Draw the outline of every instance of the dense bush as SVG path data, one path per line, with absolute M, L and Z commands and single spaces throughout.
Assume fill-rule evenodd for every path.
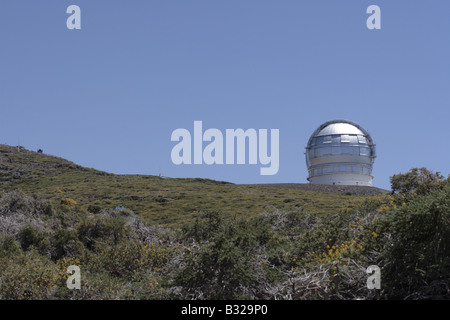
M 396 174 L 390 177 L 391 187 L 393 192 L 399 192 L 403 193 L 408 192 L 415 192 L 425 194 L 436 188 L 445 178 L 438 172 L 433 172 L 425 168 L 413 168 L 408 172 L 404 174 Z
M 123 241 L 114 246 L 106 246 L 100 250 L 96 256 L 96 259 L 91 261 L 92 270 L 99 272 L 105 272 L 113 277 L 126 278 L 131 279 L 135 274 L 151 272 L 163 268 L 169 257 L 170 253 L 166 248 L 152 244 L 145 245 L 135 241 Z
M 49 237 L 49 247 L 47 253 L 50 258 L 54 261 L 60 260 L 60 259 L 72 257 L 84 260 L 86 250 L 81 241 L 78 238 L 75 230 L 60 229 L 55 232 Z
M 185 264 L 178 272 L 175 278 L 175 285 L 182 286 L 182 297 L 213 299 L 254 298 L 261 294 L 260 286 L 270 281 L 267 269 L 269 267 L 267 258 L 265 254 L 265 248 L 270 238 L 270 231 L 267 225 L 259 221 L 250 221 L 234 219 L 229 221 L 222 219 L 220 214 L 216 212 L 206 212 L 191 225 L 184 227 L 182 238 L 192 244 L 184 252 Z
M 84 221 L 78 226 L 77 231 L 79 239 L 81 240 L 88 249 L 94 249 L 98 243 L 110 243 L 117 244 L 128 235 L 129 229 L 125 225 L 127 221 L 120 217 L 113 217 L 111 218 L 97 218 Z
M 58 273 L 55 265 L 45 257 L 34 250 L 32 250 L 7 258 L 0 258 L 0 263 L 2 266 L 1 278 L 2 282 L 0 293 L 0 299 L 24 300 L 51 299 L 57 287 L 58 279 Z
M 20 253 L 21 247 L 20 249 L 20 245 L 13 237 L 7 236 L 0 236 L 0 258 L 10 257 L 11 256 L 17 255 Z
M 19 241 L 23 250 L 25 251 L 29 249 L 30 247 L 35 246 L 39 247 L 42 243 L 46 235 L 35 228 L 31 226 L 27 226 L 20 230 L 20 231 L 18 235 Z
M 404 202 L 389 210 L 384 220 L 378 223 L 384 236 L 382 257 L 384 265 L 383 271 L 387 292 L 397 298 L 408 296 L 422 298 L 449 294 L 450 272 L 450 186 L 447 182 L 445 187 L 440 187 L 424 195 L 418 195 L 408 202 Z

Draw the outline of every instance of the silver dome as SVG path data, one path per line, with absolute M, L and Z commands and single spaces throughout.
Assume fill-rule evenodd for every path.
M 309 139 L 306 149 L 306 161 L 309 174 L 308 179 L 311 183 L 318 184 L 357 185 L 372 185 L 372 167 L 376 156 L 375 149 L 375 145 L 369 133 L 359 125 L 349 120 L 333 120 L 324 123 L 316 129 Z

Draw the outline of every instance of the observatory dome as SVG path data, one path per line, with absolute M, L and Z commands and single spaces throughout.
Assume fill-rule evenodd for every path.
M 373 177 L 372 172 L 373 163 L 376 156 L 375 151 L 375 145 L 371 137 L 367 131 L 359 125 L 349 120 L 333 120 L 324 123 L 317 128 L 310 137 L 306 149 L 306 161 L 309 174 L 308 181 L 313 184 L 346 185 L 354 185 L 371 186 Z

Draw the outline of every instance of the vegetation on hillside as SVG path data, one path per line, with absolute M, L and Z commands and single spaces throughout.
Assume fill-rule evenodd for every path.
M 175 223 L 155 223 L 152 214 L 154 207 L 147 208 L 144 200 L 136 208 L 129 205 L 143 200 L 137 199 L 123 205 L 122 201 L 128 196 L 123 184 L 118 185 L 119 179 L 138 181 L 137 177 L 121 177 L 83 168 L 62 169 L 53 175 L 42 174 L 29 177 L 27 168 L 19 181 L 4 184 L 0 198 L 0 299 L 313 299 L 417 299 L 450 298 L 450 179 L 419 169 L 392 176 L 393 190 L 391 194 L 363 197 L 329 193 L 323 194 L 290 189 L 243 187 L 208 180 L 164 179 L 148 177 L 146 185 L 160 193 L 164 187 L 170 190 L 160 198 L 174 198 L 175 194 L 185 192 L 188 199 L 156 202 L 162 206 L 172 202 L 171 213 L 176 216 Z M 111 194 L 111 203 L 101 200 L 87 201 L 82 194 L 82 184 L 78 185 L 80 177 L 98 187 L 98 194 Z M 381 268 L 381 289 L 368 289 L 366 268 L 375 264 Z M 81 289 L 67 289 L 66 282 L 69 276 L 67 270 L 70 265 L 79 266 L 81 271 Z M 405 189 L 396 189 L 396 185 L 411 184 L 411 172 L 415 173 L 419 183 Z M 141 208 L 145 208 L 147 214 L 141 214 Z M 71 175 L 70 170 L 77 170 L 77 174 Z M 11 159 L 19 155 L 10 153 Z
M 336 193 L 322 193 L 290 188 L 254 185 L 236 185 L 228 182 L 191 178 L 164 178 L 157 176 L 135 175 L 117 175 L 82 167 L 60 158 L 23 149 L 18 153 L 16 148 L 0 145 L 0 190 L 6 192 L 19 189 L 28 195 L 46 199 L 55 206 L 64 199 L 70 199 L 76 202 L 78 209 L 93 212 L 103 209 L 112 209 L 122 206 L 131 210 L 144 221 L 154 224 L 175 227 L 180 227 L 200 212 L 210 210 L 215 211 L 219 210 L 224 215 L 232 215 L 255 216 L 271 207 L 286 210 L 303 207 L 312 213 L 322 214 L 335 211 L 344 206 L 352 206 L 360 197 L 354 194 Z

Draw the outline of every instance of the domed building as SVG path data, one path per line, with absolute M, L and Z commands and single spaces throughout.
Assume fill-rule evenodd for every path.
M 372 167 L 376 156 L 375 145 L 369 133 L 359 125 L 349 120 L 333 120 L 324 123 L 317 128 L 311 136 L 308 142 L 305 153 L 307 166 L 309 174 L 308 181 L 313 184 L 342 185 L 351 185 L 372 186 Z

